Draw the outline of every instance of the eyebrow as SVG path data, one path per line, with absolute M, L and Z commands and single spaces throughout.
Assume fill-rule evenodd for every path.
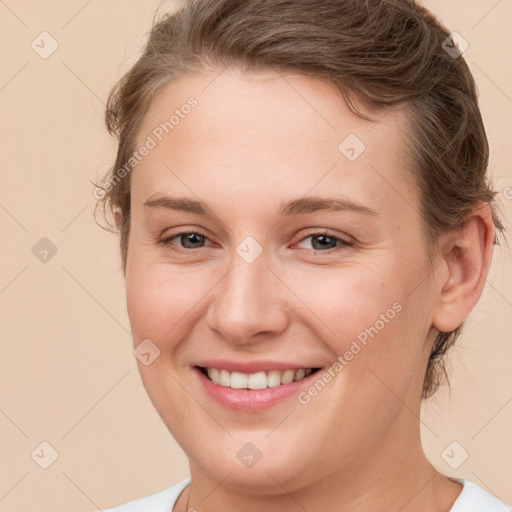
M 284 217 L 303 214 L 308 214 L 320 211 L 353 211 L 370 215 L 379 216 L 378 212 L 364 205 L 348 199 L 317 197 L 303 197 L 303 198 L 292 200 L 281 204 L 279 211 L 279 216 Z M 176 197 L 162 196 L 155 198 L 150 198 L 144 202 L 144 207 L 157 208 L 161 208 L 179 211 L 184 211 L 205 216 L 217 217 L 208 206 L 201 201 L 183 197 Z

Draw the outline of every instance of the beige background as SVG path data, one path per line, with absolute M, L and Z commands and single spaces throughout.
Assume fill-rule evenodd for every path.
M 103 126 L 104 103 L 109 89 L 137 56 L 160 2 L 127 0 L 70 0 L 64 1 L 0 0 L 0 35 L 3 52 L 0 81 L 2 184 L 0 199 L 0 219 L 3 253 L 0 283 L 2 342 L 0 365 L 0 511 L 83 512 L 109 507 L 160 490 L 188 476 L 187 460 L 158 417 L 142 386 L 133 354 L 116 238 L 97 227 L 92 216 L 94 201 L 91 182 L 113 163 L 115 146 Z M 512 276 L 511 251 L 505 246 L 495 249 L 493 267 L 481 301 L 468 319 L 466 332 L 452 353 L 452 391 L 443 390 L 422 411 L 422 431 L 425 449 L 433 464 L 446 474 L 467 478 L 512 504 L 511 465 L 512 383 L 511 360 Z M 510 121 L 512 114 L 511 0 L 481 0 L 463 1 L 429 0 L 427 4 L 470 43 L 466 55 L 479 85 L 482 107 L 492 145 L 491 167 L 505 216 L 512 218 L 512 152 Z M 57 253 L 42 263 L 31 250 L 45 236 L 57 247 Z M 457 461 L 466 449 L 470 457 L 453 471 L 441 455 L 453 440 L 460 444 L 447 451 Z M 45 30 L 58 42 L 58 49 L 45 60 L 30 47 L 34 39 L 39 52 L 51 48 L 48 36 L 37 37 Z M 39 464 L 49 460 L 50 448 L 38 446 L 45 440 L 59 454 L 55 462 L 45 470 Z

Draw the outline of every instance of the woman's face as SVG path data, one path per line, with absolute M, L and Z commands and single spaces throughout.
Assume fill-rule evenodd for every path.
M 389 113 L 376 123 L 356 118 L 333 87 L 323 82 L 297 75 L 226 70 L 185 77 L 167 87 L 152 103 L 137 137 L 138 158 L 131 180 L 131 225 L 126 274 L 128 312 L 136 346 L 143 383 L 159 414 L 190 459 L 191 469 L 209 478 L 253 488 L 295 489 L 321 479 L 329 474 L 387 460 L 418 437 L 419 399 L 429 351 L 436 333 L 432 325 L 436 298 L 419 218 L 419 200 L 404 153 L 403 130 L 407 130 L 403 113 Z M 261 370 L 322 369 L 292 383 L 277 385 L 283 373 L 261 374 Z M 196 366 L 216 367 L 223 384 L 213 384 Z M 268 387 L 260 390 L 228 389 L 226 379 L 235 386 Z

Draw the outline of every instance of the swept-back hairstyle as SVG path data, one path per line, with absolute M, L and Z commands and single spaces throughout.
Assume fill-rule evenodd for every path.
M 369 118 L 357 106 L 357 98 L 383 112 L 396 106 L 405 108 L 410 122 L 408 142 L 412 150 L 411 172 L 420 191 L 422 224 L 429 256 L 433 255 L 441 234 L 462 227 L 477 204 L 482 201 L 490 205 L 495 229 L 494 244 L 498 244 L 498 232 L 504 232 L 487 172 L 489 153 L 487 138 L 478 105 L 476 88 L 471 72 L 444 25 L 422 6 L 410 0 L 188 0 L 179 10 L 165 14 L 155 21 L 142 55 L 110 92 L 106 112 L 106 124 L 110 133 L 118 138 L 117 160 L 94 193 L 105 217 L 107 210 L 118 213 L 121 219 L 119 227 L 122 266 L 125 273 L 130 227 L 130 172 L 125 171 L 133 153 L 137 132 L 152 100 L 169 83 L 188 73 L 231 66 L 246 70 L 270 69 L 292 71 L 327 81 L 336 86 L 354 113 L 364 118 Z M 432 395 L 446 375 L 445 354 L 461 333 L 462 323 L 455 331 L 438 333 L 426 370 L 422 398 Z

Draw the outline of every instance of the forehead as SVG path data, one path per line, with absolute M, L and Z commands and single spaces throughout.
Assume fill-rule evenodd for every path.
M 207 192 L 211 199 L 236 196 L 241 203 L 258 198 L 261 204 L 270 198 L 335 192 L 346 193 L 372 204 L 375 209 L 384 208 L 390 202 L 416 204 L 417 200 L 406 157 L 403 133 L 408 121 L 404 112 L 373 113 L 376 121 L 363 120 L 350 111 L 341 94 L 334 86 L 321 80 L 281 71 L 243 72 L 233 68 L 185 76 L 171 83 L 153 100 L 138 133 L 136 147 L 140 147 L 151 138 L 153 147 L 134 169 L 132 179 L 132 193 L 138 205 L 153 194 L 178 189 L 203 197 Z

